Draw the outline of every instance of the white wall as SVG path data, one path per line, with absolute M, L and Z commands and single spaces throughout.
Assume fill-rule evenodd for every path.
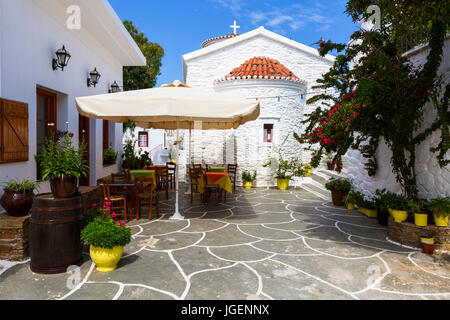
M 429 137 L 418 147 L 416 152 L 417 156 L 416 163 L 417 181 L 420 197 L 428 199 L 438 197 L 445 197 L 450 196 L 450 166 L 440 168 L 435 156 L 437 155 L 430 152 L 430 147 L 436 147 L 441 136 L 439 130 Z M 376 153 L 379 164 L 379 169 L 375 177 L 369 177 L 364 167 L 364 163 L 367 161 L 358 151 L 352 150 L 347 153 L 348 178 L 351 180 L 356 189 L 365 191 L 368 195 L 372 195 L 376 190 L 385 188 L 396 193 L 401 191 L 401 187 L 395 180 L 390 163 L 392 153 L 383 141 Z M 450 38 L 445 41 L 443 60 L 439 70 L 439 74 L 444 75 L 444 79 L 450 80 Z M 424 65 L 430 50 L 422 47 L 409 53 L 410 61 L 416 65 Z M 423 128 L 428 127 L 433 122 L 436 117 L 436 110 L 429 104 L 425 113 Z M 446 154 L 448 160 L 450 154 Z
M 58 129 L 66 130 L 65 121 L 69 121 L 69 130 L 75 134 L 74 141 L 78 142 L 78 114 L 74 101 L 74 97 L 108 93 L 109 86 L 116 80 L 122 81 L 122 66 L 111 51 L 106 50 L 84 27 L 80 30 L 70 30 L 66 28 L 67 10 L 57 0 L 48 0 L 44 2 L 36 0 L 0 0 L 0 10 L 3 14 L 0 21 L 0 47 L 1 97 L 27 103 L 29 107 L 29 161 L 18 163 L 0 165 L 0 182 L 13 178 L 36 179 L 36 164 L 34 158 L 36 151 L 36 87 L 40 86 L 58 93 Z M 97 179 L 117 170 L 119 166 L 103 168 L 102 157 L 102 120 L 91 120 L 91 184 L 95 184 Z M 64 45 L 72 56 L 68 66 L 64 71 L 53 71 L 51 63 L 56 51 Z M 100 83 L 95 87 L 87 87 L 86 81 L 88 74 L 95 66 L 101 75 Z M 115 136 L 114 148 L 119 151 L 122 147 L 122 124 L 114 124 Z

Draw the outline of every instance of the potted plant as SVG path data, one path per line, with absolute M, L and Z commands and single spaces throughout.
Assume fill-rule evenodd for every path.
M 410 211 L 410 213 L 414 215 L 414 219 L 415 225 L 424 227 L 428 225 L 428 216 L 427 209 L 429 206 L 428 202 L 427 202 L 423 200 L 415 201 L 417 200 L 410 199 L 409 201 L 408 199 L 408 204 Z
M 8 215 L 15 217 L 19 217 L 28 215 L 32 207 L 34 196 L 33 191 L 36 189 L 37 185 L 35 182 L 25 179 L 21 181 L 17 180 L 12 180 L 5 183 L 3 188 L 4 192 L 0 200 L 0 204 L 6 211 Z
M 60 139 L 53 137 L 46 141 L 46 142 L 39 157 L 40 161 L 42 176 L 42 180 L 50 179 L 50 184 L 51 190 L 55 198 L 69 198 L 73 197 L 76 191 L 77 181 L 80 176 L 86 176 L 89 168 L 86 164 L 86 160 L 84 158 L 86 151 L 86 143 L 81 141 L 77 150 L 72 144 L 72 139 L 68 134 L 64 134 L 62 138 Z
M 334 171 L 335 169 L 335 164 L 336 164 L 333 160 L 333 154 L 331 152 L 327 152 L 326 155 L 327 162 L 327 166 L 328 170 Z
M 368 217 L 371 218 L 376 218 L 377 216 L 377 212 L 376 205 L 374 200 L 370 200 L 363 197 L 357 204 L 361 213 L 362 213 Z
M 444 227 L 448 227 L 448 218 L 450 214 L 450 197 L 446 197 L 448 198 L 438 198 L 431 201 L 430 205 L 430 209 L 432 210 L 434 218 L 435 224 L 437 226 Z
M 122 160 L 123 158 L 122 167 L 124 169 L 134 170 L 138 169 L 138 159 L 135 153 L 135 147 L 136 141 L 131 139 L 128 139 L 125 143 L 123 149 Z
M 351 188 L 351 183 L 344 179 L 339 179 L 331 178 L 328 183 L 326 183 L 325 187 L 329 190 L 331 191 L 332 195 L 333 204 L 336 206 L 344 206 L 344 196 L 350 192 Z
M 303 167 L 306 176 L 310 176 L 312 173 L 312 166 L 309 164 L 305 164 Z
M 104 150 L 103 151 L 103 165 L 106 166 L 115 164 L 117 159 L 118 153 L 116 152 L 112 149 L 106 149 Z
M 434 237 L 430 235 L 426 235 L 428 236 L 421 237 L 421 244 L 423 251 L 423 253 L 431 255 L 433 254 L 435 248 L 435 244 Z
M 277 180 L 277 185 L 279 190 L 287 190 L 289 186 L 290 181 L 295 174 L 295 170 L 299 169 L 298 168 L 296 159 L 289 161 L 281 159 L 279 160 L 272 158 L 262 167 L 271 167 L 274 172 L 275 177 Z
M 105 209 L 98 209 L 99 216 L 97 217 L 84 228 L 81 233 L 81 238 L 84 243 L 90 246 L 90 255 L 97 267 L 97 270 L 101 272 L 107 272 L 115 270 L 123 254 L 123 247 L 131 241 L 131 229 L 126 227 L 122 221 L 118 220 L 115 212 L 111 213 L 109 207 Z
M 357 204 L 363 197 L 362 193 L 361 192 L 351 191 L 346 195 L 344 197 L 344 202 L 347 207 L 348 210 L 355 210 L 355 204 Z
M 388 224 L 388 219 L 390 215 L 389 208 L 390 203 L 391 199 L 395 198 L 396 194 L 386 191 L 386 189 L 382 189 L 384 190 L 376 190 L 375 197 L 374 199 L 378 214 L 377 215 L 377 220 L 380 225 L 387 226 Z
M 253 172 L 253 176 L 249 171 L 243 171 L 242 174 L 242 180 L 244 184 L 245 189 L 251 189 L 254 181 L 256 180 L 256 171 Z
M 396 194 L 389 202 L 389 206 L 390 212 L 395 222 L 400 223 L 405 222 L 408 218 L 408 210 L 409 208 L 408 203 L 408 199 L 402 195 L 398 195 Z

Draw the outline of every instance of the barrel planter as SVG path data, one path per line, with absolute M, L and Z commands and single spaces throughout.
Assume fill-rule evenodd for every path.
M 37 196 L 34 202 L 31 216 L 30 229 L 30 252 L 31 262 L 30 267 L 33 272 L 43 274 L 50 274 L 65 273 L 70 265 L 79 265 L 82 261 L 82 245 L 80 237 L 83 222 L 82 203 L 81 197 L 77 197 L 69 199 L 55 199 L 52 194 L 43 194 Z

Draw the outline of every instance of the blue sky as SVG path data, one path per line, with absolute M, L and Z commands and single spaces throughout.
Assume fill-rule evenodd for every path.
M 321 37 L 338 42 L 347 42 L 350 36 L 359 26 L 352 23 L 351 19 L 345 14 L 345 0 L 326 1 L 322 0 L 283 0 L 275 1 L 253 0 L 173 0 L 169 1 L 149 0 L 108 0 L 122 20 L 128 19 L 133 21 L 140 31 L 144 32 L 150 41 L 159 43 L 165 49 L 165 55 L 161 72 L 157 86 L 167 83 L 172 83 L 175 79 L 183 80 L 181 55 L 201 48 L 202 42 L 207 39 L 232 33 L 231 26 L 235 19 L 240 27 L 237 33 L 244 33 L 255 29 L 260 26 L 307 45 L 311 45 L 317 42 Z

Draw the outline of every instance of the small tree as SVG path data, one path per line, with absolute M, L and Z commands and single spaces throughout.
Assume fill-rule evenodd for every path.
M 162 64 L 162 59 L 164 55 L 164 49 L 157 43 L 150 42 L 144 33 L 138 31 L 137 27 L 135 27 L 132 21 L 126 20 L 123 23 L 125 27 L 133 38 L 144 55 L 147 61 L 146 66 L 130 67 L 124 67 L 123 74 L 123 86 L 125 91 L 151 88 L 156 85 L 158 76 L 162 74 L 160 71 Z M 129 129 L 133 131 L 136 125 L 131 121 L 127 121 L 124 125 L 124 132 Z

